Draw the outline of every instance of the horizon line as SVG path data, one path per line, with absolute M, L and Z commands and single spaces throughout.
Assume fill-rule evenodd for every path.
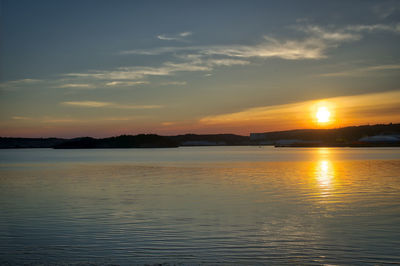
M 116 135 L 105 137 L 100 137 L 82 136 L 66 138 L 62 137 L 20 137 L 4 136 L 0 136 L 0 138 L 10 138 L 33 139 L 71 139 L 84 138 L 103 139 L 122 136 L 126 136 L 149 135 L 156 135 L 160 136 L 169 137 L 185 135 L 233 135 L 245 137 L 250 137 L 251 134 L 256 134 L 273 133 L 293 131 L 306 130 L 331 130 L 347 128 L 353 127 L 372 126 L 379 126 L 379 125 L 383 126 L 396 125 L 400 124 L 400 122 L 395 123 L 392 122 L 388 123 L 366 124 L 347 126 L 327 128 L 300 128 L 284 130 L 271 131 L 257 132 L 252 132 L 247 135 L 243 135 L 231 133 L 208 133 L 204 134 L 192 133 L 188 133 L 169 135 L 162 135 L 155 133 L 147 133 L 129 134 L 125 134 Z

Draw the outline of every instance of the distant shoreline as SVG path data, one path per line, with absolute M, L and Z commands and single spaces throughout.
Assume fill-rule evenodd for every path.
M 154 134 L 124 135 L 113 137 L 99 139 L 90 137 L 83 137 L 70 139 L 56 138 L 24 138 L 0 137 L 0 149 L 44 148 L 65 149 L 93 149 L 116 148 L 171 148 L 193 146 L 255 146 L 296 147 L 400 147 L 400 123 L 396 124 L 384 124 L 356 126 L 332 129 L 303 129 L 258 133 L 252 133 L 248 136 L 244 136 L 232 134 L 190 134 L 171 136 L 162 136 Z

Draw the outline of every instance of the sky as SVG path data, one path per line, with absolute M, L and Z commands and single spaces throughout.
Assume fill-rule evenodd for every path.
M 96 1 L 92 0 L 44 1 L 0 0 L 0 137 L 76 137 L 83 136 L 104 137 L 125 134 L 154 133 L 164 135 L 192 133 L 231 133 L 247 135 L 251 132 L 262 132 L 300 128 L 331 128 L 354 125 L 400 122 L 400 1 L 251 1 Z M 319 107 L 327 108 L 331 115 L 328 123 L 317 123 L 315 115 Z

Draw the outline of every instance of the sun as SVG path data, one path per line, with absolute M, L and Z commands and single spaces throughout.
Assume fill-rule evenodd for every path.
M 318 124 L 319 123 L 326 123 L 330 121 L 330 116 L 331 114 L 327 107 L 319 107 L 316 114 Z

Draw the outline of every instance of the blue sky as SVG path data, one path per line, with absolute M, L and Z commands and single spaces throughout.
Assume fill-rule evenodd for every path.
M 361 102 L 357 96 L 378 95 L 382 100 L 399 92 L 400 56 L 398 47 L 400 42 L 400 1 L 7 1 L 1 0 L 0 78 L 0 136 L 106 136 L 119 134 L 154 133 L 164 134 L 229 132 L 243 134 L 255 131 L 277 130 L 313 126 L 295 117 L 275 114 L 274 118 L 262 119 L 248 123 L 243 120 L 223 121 L 212 119 L 216 117 L 227 119 L 232 114 L 263 108 L 281 110 L 283 106 L 340 98 L 342 106 L 345 96 L 354 104 L 353 112 L 343 110 L 339 125 L 380 122 L 399 122 L 399 102 Z M 376 115 L 366 120 L 367 108 L 374 109 Z M 211 124 L 204 123 L 208 119 L 219 122 Z

